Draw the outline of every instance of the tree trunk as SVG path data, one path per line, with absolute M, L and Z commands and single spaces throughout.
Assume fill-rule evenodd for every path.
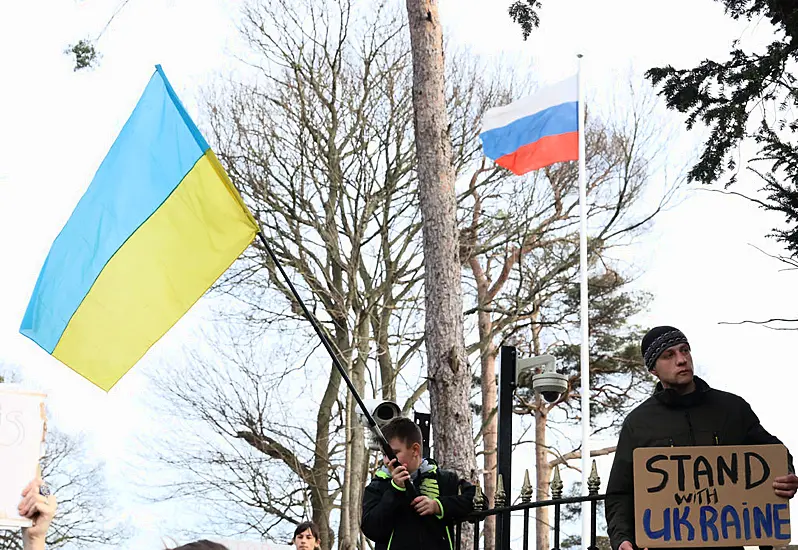
M 333 407 L 337 401 L 342 377 L 335 366 L 331 366 L 330 378 L 323 397 L 317 417 L 317 423 L 315 453 L 312 469 L 313 484 L 310 488 L 311 494 L 312 518 L 319 528 L 321 541 L 321 550 L 331 550 L 335 540 L 335 535 L 329 518 L 333 508 L 333 504 L 329 488 L 330 482 L 330 461 L 329 450 L 330 428 Z M 345 319 L 340 318 L 334 319 L 334 338 L 336 346 L 342 353 L 341 359 L 345 368 L 350 365 L 352 355 L 349 334 Z
M 469 401 L 471 377 L 465 354 L 463 334 L 463 309 L 454 184 L 455 176 L 451 161 L 452 157 L 445 97 L 443 39 L 436 0 L 406 0 L 413 61 L 413 98 L 418 181 L 423 227 L 423 243 L 425 267 L 425 329 L 432 424 L 435 443 L 434 455 L 446 467 L 454 470 L 468 479 L 472 479 L 476 463 L 472 437 Z
M 542 397 L 537 396 L 537 407 L 535 413 L 535 445 L 536 467 L 536 500 L 545 500 L 549 498 L 549 491 L 551 471 L 546 445 L 546 423 L 548 411 Z M 549 507 L 538 507 L 536 511 L 536 532 L 537 550 L 550 550 L 549 540 L 550 530 Z
M 341 520 L 339 527 L 339 550 L 356 550 L 360 532 L 360 512 L 362 504 L 362 494 L 365 484 L 364 465 L 367 459 L 364 432 L 357 418 L 358 407 L 351 393 L 347 391 L 346 436 L 347 438 L 344 483 L 342 487 Z M 356 336 L 357 354 L 350 371 L 350 377 L 359 394 L 363 395 L 365 388 L 365 373 L 370 344 L 368 319 L 363 315 L 356 327 Z
M 335 367 L 331 366 L 330 378 L 317 415 L 317 422 L 315 454 L 312 469 L 313 484 L 310 486 L 311 498 L 312 518 L 319 528 L 321 541 L 321 550 L 331 550 L 334 539 L 334 533 L 330 526 L 330 513 L 332 508 L 329 497 L 329 432 L 332 409 L 337 397 L 341 379 L 341 375 Z
M 548 450 L 546 444 L 546 423 L 549 410 L 541 395 L 537 395 L 535 413 L 535 446 L 536 468 L 536 500 L 544 500 L 548 498 L 549 492 L 551 469 L 548 458 Z M 536 511 L 536 536 L 537 550 L 550 550 L 549 537 L 550 532 L 549 507 L 538 507 Z M 536 323 L 539 319 L 539 307 L 536 303 L 533 318 L 534 323 L 532 329 L 533 351 L 536 356 L 540 355 L 542 351 L 540 340 L 541 325 Z
M 483 443 L 483 485 L 489 508 L 493 507 L 496 488 L 497 454 L 497 389 L 495 367 L 497 348 L 492 338 L 493 324 L 490 312 L 484 310 L 490 301 L 489 292 L 489 280 L 477 257 L 471 257 L 469 263 L 476 282 L 478 310 L 478 328 L 481 370 L 481 393 L 482 397 L 481 424 Z M 492 550 L 495 546 L 495 516 L 488 516 L 485 521 L 483 532 L 485 550 Z M 475 236 L 481 202 L 475 192 L 474 221 L 472 228 Z
M 384 303 L 379 314 L 378 320 L 372 321 L 377 351 L 377 356 L 380 373 L 381 388 L 378 396 L 385 400 L 396 401 L 396 372 L 394 366 L 394 361 L 390 354 L 389 329 L 392 311 L 395 305 L 392 301 L 389 303 Z M 377 314 L 372 316 L 376 318 Z
M 497 417 L 496 413 L 497 399 L 497 388 L 495 372 L 496 352 L 496 346 L 490 338 L 485 352 L 481 357 L 482 399 L 482 414 L 484 462 L 483 483 L 489 506 L 493 507 L 496 488 L 497 454 Z M 493 550 L 495 546 L 495 516 L 489 516 L 484 523 L 484 550 Z M 485 315 L 490 323 L 489 314 L 480 312 L 479 316 Z M 482 338 L 482 325 L 480 321 L 480 338 Z
M 352 506 L 351 491 L 352 483 L 351 474 L 353 463 L 352 457 L 353 453 L 352 437 L 354 429 L 352 424 L 353 408 L 353 396 L 348 392 L 346 398 L 346 412 L 345 435 L 346 444 L 345 449 L 344 472 L 344 479 L 341 488 L 341 516 L 338 533 L 339 546 L 338 550 L 353 550 L 352 542 L 349 537 L 349 533 L 351 528 L 351 516 Z
M 471 375 L 465 352 L 463 329 L 463 306 L 456 212 L 455 182 L 445 97 L 443 37 L 436 0 L 406 0 L 413 62 L 413 100 L 416 154 L 425 266 L 425 338 L 435 458 L 444 466 L 473 481 L 475 476 L 476 462 L 471 425 L 470 395 Z M 461 534 L 464 549 L 472 545 L 473 531 L 466 523 Z
M 352 432 L 350 458 L 350 482 L 349 495 L 351 504 L 350 511 L 350 522 L 348 535 L 350 547 L 354 550 L 357 546 L 360 532 L 360 522 L 363 492 L 365 487 L 366 463 L 368 459 L 364 431 L 357 418 L 357 404 L 351 396 L 351 407 L 348 419 Z M 357 329 L 358 335 L 358 356 L 353 368 L 352 380 L 360 396 L 364 395 L 365 387 L 365 376 L 370 347 L 369 330 L 369 323 L 367 318 L 364 314 Z
M 341 519 L 339 530 L 339 550 L 356 550 L 360 536 L 360 512 L 362 504 L 362 495 L 367 473 L 367 457 L 363 429 L 357 419 L 356 412 L 358 408 L 350 394 L 347 399 L 348 416 L 347 425 L 348 445 L 347 443 L 344 482 L 342 486 Z

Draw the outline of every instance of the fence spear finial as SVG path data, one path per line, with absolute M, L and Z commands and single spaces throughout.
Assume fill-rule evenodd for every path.
M 591 472 L 588 479 L 588 487 L 589 495 L 598 495 L 600 487 L 601 481 L 597 471 L 595 458 L 592 462 Z
M 561 499 L 564 485 L 562 481 L 560 476 L 559 465 L 555 465 L 554 469 L 553 478 L 550 485 L 551 489 L 551 494 L 553 499 Z
M 533 494 L 533 490 L 530 482 L 528 469 L 526 469 L 523 483 L 520 495 L 522 503 L 527 503 L 531 502 Z
M 475 484 L 475 494 L 473 500 L 473 507 L 474 511 L 481 511 L 485 509 L 485 499 L 478 480 L 477 480 Z
M 506 494 L 504 488 L 503 475 L 499 474 L 497 479 L 497 483 L 496 490 L 494 496 L 494 508 L 498 508 L 506 506 Z

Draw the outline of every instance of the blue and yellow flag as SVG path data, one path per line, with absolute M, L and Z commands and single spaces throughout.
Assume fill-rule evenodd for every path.
M 211 149 L 196 127 L 158 65 L 139 101 L 72 214 L 52 246 L 40 274 L 19 331 L 56 358 L 107 392 L 186 312 L 252 242 L 258 226 Z

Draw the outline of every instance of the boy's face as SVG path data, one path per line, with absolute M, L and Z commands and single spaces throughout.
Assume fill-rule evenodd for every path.
M 389 443 L 398 460 L 399 464 L 405 465 L 409 473 L 415 472 L 420 466 L 422 461 L 421 452 L 421 447 L 417 442 L 410 445 L 405 441 L 399 438 L 392 438 Z

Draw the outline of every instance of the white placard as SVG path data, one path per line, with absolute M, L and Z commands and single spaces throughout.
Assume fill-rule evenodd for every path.
M 0 384 L 0 465 L 0 529 L 15 529 L 32 526 L 32 522 L 18 514 L 18 506 L 21 500 L 21 494 L 27 484 L 36 477 L 45 431 L 45 395 L 22 390 L 8 384 Z
M 247 541 L 227 539 L 228 540 L 214 538 L 213 541 L 226 546 L 230 550 L 295 550 L 294 545 L 287 545 L 258 541 Z

